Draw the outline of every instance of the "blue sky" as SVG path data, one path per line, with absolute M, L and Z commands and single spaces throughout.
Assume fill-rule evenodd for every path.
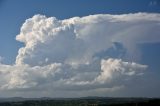
M 66 97 L 95 96 L 140 96 L 159 97 L 160 81 L 159 74 L 160 76 L 160 38 L 159 31 L 160 1 L 158 0 L 101 0 L 103 1 L 95 0 L 0 0 L 0 75 L 1 79 L 0 84 L 5 86 L 0 86 L 0 93 L 2 87 L 2 94 L 5 96 L 21 96 L 25 94 L 28 97 L 35 96 L 33 97 L 50 96 L 55 93 L 55 97 L 60 97 L 66 94 Z M 117 74 L 113 73 L 117 70 L 121 70 L 121 74 L 116 78 Z M 146 72 L 142 73 L 137 72 L 134 70 L 146 70 Z M 60 78 L 68 80 L 62 83 Z M 60 31 L 54 32 L 55 28 L 60 29 Z M 2 74 L 5 70 L 10 74 Z M 38 95 L 37 93 L 43 91 L 42 95 Z M 116 68 L 110 67 L 110 65 L 115 65 Z M 53 84 L 58 84 L 55 86 L 47 86 Z M 13 74 L 7 71 L 13 70 Z M 5 76 L 10 79 L 6 81 Z M 107 80 L 111 80 L 111 83 L 108 83 Z M 47 17 L 57 17 L 51 19 Z M 48 29 L 47 22 L 50 23 Z M 6 86 L 8 90 L 3 90 Z M 50 37 L 55 35 L 59 37 Z M 69 26 L 65 26 L 66 22 Z M 78 91 L 82 91 L 82 93 L 78 93 Z M 37 69 L 41 71 L 37 72 L 36 73 Z M 71 86 L 66 84 L 71 83 Z M 125 80 L 120 79 L 124 77 Z M 38 89 L 36 93 L 34 90 Z M 53 89 L 57 91 L 52 92 Z M 133 76 L 130 79 L 129 76 Z M 142 76 L 139 78 L 136 76 Z M 61 89 L 62 91 L 56 90 Z M 129 70 L 132 72 L 127 72 Z

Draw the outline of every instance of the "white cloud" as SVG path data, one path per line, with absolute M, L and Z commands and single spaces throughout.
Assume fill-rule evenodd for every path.
M 16 39 L 21 42 L 25 43 L 25 47 L 20 49 L 16 60 L 16 64 L 28 64 L 33 66 L 53 63 L 56 62 L 74 64 L 82 64 L 91 62 L 94 54 L 106 50 L 112 45 L 112 42 L 118 42 L 122 43 L 125 48 L 127 48 L 127 58 L 133 60 L 133 56 L 136 57 L 135 52 L 138 51 L 136 46 L 138 43 L 151 42 L 159 42 L 159 37 L 160 23 L 159 14 L 136 13 L 138 14 L 111 15 L 93 15 L 80 18 L 76 17 L 69 19 L 63 20 L 59 20 L 54 17 L 47 18 L 47 17 L 40 15 L 36 15 L 32 18 L 26 20 L 22 27 L 19 35 L 17 35 Z M 46 62 L 46 58 L 49 60 Z
M 123 80 L 127 80 L 127 76 L 131 76 L 131 77 L 130 79 L 134 78 L 132 76 L 135 75 L 142 73 L 141 71 L 146 69 L 148 67 L 147 66 L 134 63 L 123 62 L 122 60 L 118 59 L 114 59 L 110 58 L 110 59 L 101 61 L 101 69 L 95 71 L 95 72 L 89 68 L 88 72 L 86 71 L 80 70 L 81 68 L 77 69 L 77 70 L 72 68 L 72 66 L 59 63 L 54 63 L 49 65 L 41 66 L 35 66 L 31 67 L 28 65 L 5 65 L 1 64 L 0 67 L 0 75 L 1 79 L 0 84 L 0 89 L 3 90 L 17 90 L 15 91 L 22 90 L 27 90 L 27 89 L 31 91 L 34 89 L 41 90 L 52 90 L 73 91 L 77 91 L 92 90 L 89 92 L 103 88 L 104 89 L 108 89 L 112 91 L 112 87 L 114 89 L 113 90 L 119 86 L 123 86 L 123 83 L 120 81 L 117 82 L 115 79 L 117 79 L 121 80 L 121 76 L 123 76 Z M 91 67 L 91 65 L 88 66 Z
M 126 76 L 140 75 L 144 73 L 140 71 L 142 71 L 146 69 L 148 67 L 145 65 L 141 65 L 133 62 L 131 63 L 122 61 L 121 59 L 113 59 L 111 58 L 107 60 L 102 60 L 101 63 L 101 69 L 102 71 L 101 74 L 96 78 L 96 82 L 97 81 L 101 83 L 105 83 L 104 82 L 112 80 L 114 78 L 118 78 L 119 76 L 123 76 L 123 78 Z
M 16 40 L 24 43 L 26 45 L 24 47 L 20 48 L 14 65 L 10 65 L 0 64 L 0 75 L 1 79 L 0 84 L 0 89 L 3 90 L 7 89 L 10 90 L 21 90 L 26 93 L 26 90 L 33 91 L 34 89 L 46 91 L 46 93 L 48 89 L 50 91 L 55 90 L 55 92 L 64 91 L 62 92 L 73 90 L 73 91 L 84 90 L 90 90 L 94 91 L 99 89 L 103 90 L 101 89 L 124 88 L 120 86 L 125 86 L 124 82 L 127 80 L 129 84 L 135 78 L 143 73 L 147 66 L 136 63 L 131 61 L 137 61 L 139 58 L 138 53 L 141 54 L 137 46 L 138 44 L 143 43 L 160 42 L 159 34 L 160 30 L 160 14 L 138 13 L 134 14 L 113 15 L 105 14 L 92 15 L 84 17 L 75 17 L 68 19 L 63 20 L 59 20 L 54 17 L 47 18 L 46 16 L 40 15 L 36 15 L 31 18 L 26 20 L 22 27 L 19 35 L 17 35 Z M 111 48 L 114 42 L 118 42 L 120 44 L 126 49 L 126 53 L 124 53 L 124 57 L 119 57 L 120 59 L 114 59 L 109 56 L 104 52 Z M 100 53 L 103 53 L 103 56 L 99 56 Z
M 39 83 L 41 83 L 40 81 L 43 81 L 44 78 L 44 82 L 43 83 L 45 83 L 45 81 L 49 81 L 47 82 L 50 83 L 50 81 L 56 80 L 58 79 L 54 79 L 54 75 L 57 73 L 59 73 L 61 64 L 55 63 L 53 64 L 48 65 L 41 67 L 39 66 L 31 67 L 27 65 L 5 65 L 1 64 L 0 66 L 0 70 L 1 82 L 0 88 L 3 89 L 9 89 L 24 88 L 28 88 L 38 86 Z M 52 77 L 53 79 L 50 78 Z

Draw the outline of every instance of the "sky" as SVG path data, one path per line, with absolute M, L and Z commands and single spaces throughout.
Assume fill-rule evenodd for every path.
M 73 97 L 96 96 L 131 97 L 160 97 L 159 89 L 160 89 L 160 37 L 160 1 L 158 0 L 110 0 L 104 0 L 100 1 L 96 0 L 38 0 L 40 1 L 34 0 L 0 0 L 0 97 L 12 97 L 16 96 L 23 97 Z

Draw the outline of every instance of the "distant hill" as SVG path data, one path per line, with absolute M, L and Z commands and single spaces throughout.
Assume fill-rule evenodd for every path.
M 0 106 L 160 106 L 160 98 L 129 98 L 111 97 L 90 97 L 72 98 L 51 98 L 47 97 L 39 98 L 28 98 L 16 97 L 13 97 L 9 98 L 0 98 Z

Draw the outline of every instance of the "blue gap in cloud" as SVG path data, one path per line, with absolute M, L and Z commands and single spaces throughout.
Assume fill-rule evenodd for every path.
M 151 70 L 155 70 L 159 72 L 160 72 L 160 43 L 143 43 L 145 44 L 140 44 L 139 46 L 141 50 L 142 55 L 141 59 L 141 63 L 149 65 L 149 67 Z
M 106 50 L 99 52 L 94 55 L 94 57 L 98 57 L 100 59 L 115 58 L 123 58 L 125 56 L 126 52 L 126 48 L 124 48 L 123 44 L 119 42 L 113 42 L 113 45 L 109 48 Z

